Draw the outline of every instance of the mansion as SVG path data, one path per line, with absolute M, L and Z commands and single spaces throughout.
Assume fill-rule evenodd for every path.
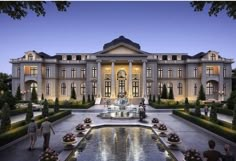
M 60 100 L 69 100 L 70 98 L 72 89 L 74 88 L 77 100 L 82 100 L 83 94 L 87 100 L 87 95 L 94 95 L 96 99 L 107 98 L 113 99 L 122 94 L 126 94 L 129 99 L 133 99 L 148 98 L 149 94 L 157 96 L 160 95 L 165 84 L 168 92 L 173 88 L 174 99 L 180 101 L 188 97 L 189 100 L 194 100 L 197 98 L 201 84 L 204 86 L 207 99 L 211 99 L 223 101 L 227 99 L 230 95 L 232 87 L 232 80 L 231 82 L 232 70 L 231 65 L 234 60 L 224 58 L 214 51 L 201 52 L 193 56 L 190 56 L 184 53 L 151 53 L 141 50 L 140 45 L 122 36 L 104 45 L 102 50 L 94 53 L 62 53 L 51 56 L 43 52 L 27 51 L 23 57 L 15 59 L 11 59 L 12 67 L 12 94 L 15 95 L 19 85 L 24 99 L 25 100 L 30 100 L 32 90 L 35 86 L 40 101 L 42 93 L 45 98 L 55 100 L 56 96 Z

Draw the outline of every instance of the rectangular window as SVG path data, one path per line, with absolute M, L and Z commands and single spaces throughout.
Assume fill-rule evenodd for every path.
M 152 82 L 151 84 L 151 82 L 147 82 L 147 95 L 148 97 L 151 93 Z
M 85 90 L 86 86 L 85 88 L 85 83 L 81 83 L 80 88 L 80 94 L 83 95 L 85 94 Z
M 20 77 L 20 67 L 17 67 L 17 77 Z
M 168 78 L 172 78 L 172 69 L 170 67 L 168 70 Z
M 158 94 L 161 95 L 162 93 L 163 83 L 159 82 L 161 83 L 158 83 Z
M 46 86 L 46 95 L 50 95 L 50 85 L 49 82 Z
M 163 77 L 163 69 L 161 68 L 159 69 L 158 70 L 158 77 L 161 78 Z
M 213 67 L 211 66 L 207 66 L 206 69 L 206 74 L 210 76 L 213 75 Z
M 71 78 L 76 78 L 76 70 L 77 69 L 73 68 L 71 70 Z
M 223 87 L 223 93 L 225 96 L 226 92 L 226 84 L 224 82 Z
M 46 67 L 46 78 L 49 78 L 50 76 L 50 68 L 48 67 Z
M 111 95 L 111 81 L 105 81 L 105 97 L 110 97 Z
M 195 67 L 194 70 L 194 78 L 198 77 L 197 76 L 197 67 Z
M 194 84 L 194 94 L 196 97 L 197 93 L 197 84 Z
M 183 72 L 181 68 L 178 68 L 178 78 L 182 78 L 183 76 Z
M 33 66 L 35 67 L 30 67 L 30 75 L 32 75 L 33 76 L 38 74 L 37 67 Z
M 146 77 L 151 78 L 152 76 L 152 72 L 150 67 L 147 67 L 147 70 Z
M 139 81 L 133 81 L 132 84 L 132 93 L 133 97 L 138 97 L 139 95 Z
M 93 67 L 92 70 L 92 77 L 95 78 L 97 77 L 97 71 L 95 67 Z
M 81 78 L 85 78 L 86 69 L 84 68 L 82 69 L 81 70 Z
M 177 85 L 178 90 L 178 94 L 181 95 L 182 95 L 183 91 L 182 83 L 178 83 L 178 87 Z
M 61 72 L 61 74 L 62 78 L 66 78 L 66 69 L 64 67 Z
M 226 77 L 226 68 L 224 66 L 223 71 L 223 77 Z

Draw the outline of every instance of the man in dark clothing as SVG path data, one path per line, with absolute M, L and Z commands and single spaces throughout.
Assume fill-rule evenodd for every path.
M 235 161 L 235 159 L 231 152 L 230 151 L 230 147 L 227 143 L 224 147 L 225 153 L 225 155 L 223 155 L 222 160 L 223 161 Z
M 215 145 L 215 141 L 211 140 L 209 140 L 208 142 L 209 148 L 209 150 L 208 150 L 203 153 L 203 157 L 206 158 L 206 161 L 221 161 L 222 155 L 221 153 L 215 150 L 214 151 Z

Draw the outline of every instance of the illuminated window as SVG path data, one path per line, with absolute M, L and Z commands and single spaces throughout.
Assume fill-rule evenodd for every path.
M 195 82 L 194 87 L 194 94 L 196 97 L 197 93 L 197 84 Z
M 178 78 L 182 78 L 183 76 L 183 72 L 181 68 L 178 68 Z
M 96 82 L 92 82 L 92 92 L 93 96 L 96 96 L 97 94 L 97 83 Z
M 49 78 L 50 76 L 50 67 L 46 67 L 46 78 Z
M 163 69 L 161 68 L 159 69 L 158 70 L 158 77 L 161 78 L 163 77 Z
M 158 92 L 160 96 L 161 95 L 163 87 L 163 83 L 159 82 L 158 85 L 158 90 L 159 88 Z
M 178 94 L 181 95 L 182 95 L 183 91 L 182 83 L 178 83 L 178 87 L 177 85 L 178 90 Z
M 37 83 L 31 83 L 30 88 L 31 93 L 33 90 L 34 87 L 36 92 L 37 92 Z
M 132 84 L 132 93 L 133 97 L 138 97 L 139 95 L 139 81 L 137 80 L 135 81 L 133 81 Z
M 50 85 L 51 84 L 47 83 L 46 88 L 46 95 L 50 95 Z
M 62 78 L 66 78 L 66 69 L 64 67 L 61 72 L 61 74 Z
M 76 76 L 76 70 L 77 69 L 73 68 L 71 70 L 71 78 L 75 78 Z
M 66 85 L 67 84 L 63 83 L 61 85 L 61 95 L 66 95 Z
M 147 95 L 149 96 L 151 94 L 151 90 L 152 84 L 151 82 L 147 82 Z
M 172 68 L 169 68 L 168 71 L 168 78 L 172 78 Z
M 81 83 L 80 86 L 80 94 L 83 95 L 85 94 L 85 90 L 86 86 L 85 88 L 85 83 Z
M 111 81 L 105 81 L 105 97 L 110 97 L 111 93 Z
M 212 82 L 207 82 L 206 88 L 206 92 L 208 95 L 212 95 L 214 90 L 214 87 Z
M 33 55 L 31 54 L 28 55 L 28 60 L 33 60 Z
M 92 77 L 95 78 L 97 77 L 97 71 L 95 67 L 93 67 L 92 70 Z
M 81 68 L 81 78 L 85 78 L 85 74 L 86 70 L 84 67 L 82 70 Z
M 151 67 L 147 67 L 147 70 L 146 77 L 150 78 L 151 76 L 152 78 L 152 72 Z

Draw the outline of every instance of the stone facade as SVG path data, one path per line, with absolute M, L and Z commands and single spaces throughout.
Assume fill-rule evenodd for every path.
M 93 95 L 98 98 L 108 97 L 115 98 L 119 95 L 127 94 L 130 99 L 144 97 L 148 97 L 149 94 L 157 96 L 161 93 L 162 87 L 165 83 L 168 90 L 172 87 L 175 100 L 184 100 L 186 96 L 191 100 L 196 100 L 199 91 L 200 85 L 203 84 L 206 94 L 207 99 L 224 100 L 228 98 L 231 92 L 231 80 L 232 72 L 231 65 L 234 60 L 221 57 L 218 52 L 213 51 L 203 52 L 190 56 L 184 53 L 149 53 L 141 50 L 139 45 L 122 36 L 109 43 L 105 44 L 102 51 L 91 53 L 84 53 L 58 54 L 51 56 L 41 52 L 31 51 L 26 52 L 22 58 L 15 59 L 11 59 L 12 67 L 12 92 L 14 96 L 18 86 L 20 86 L 23 98 L 27 100 L 30 99 L 32 88 L 35 87 L 37 91 L 40 100 L 42 92 L 45 98 L 55 100 L 56 96 L 61 100 L 66 100 L 70 99 L 71 93 L 71 89 L 75 88 L 77 99 L 82 100 L 82 95 Z

